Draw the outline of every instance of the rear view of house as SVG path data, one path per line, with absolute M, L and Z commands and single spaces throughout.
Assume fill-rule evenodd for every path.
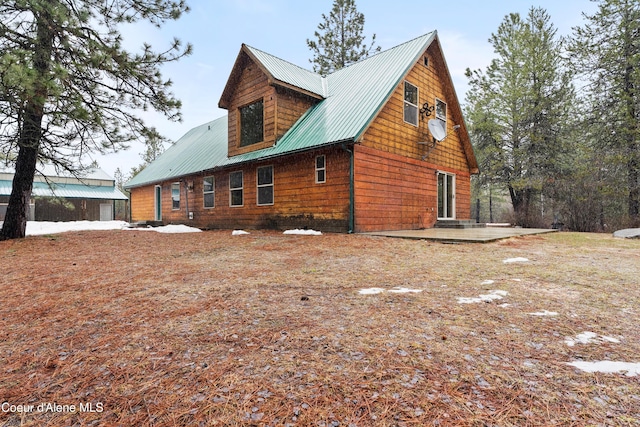
M 477 172 L 477 164 L 457 99 L 436 32 L 432 32 L 339 70 L 324 77 L 246 45 L 241 48 L 219 102 L 229 115 L 190 130 L 170 148 L 126 185 L 131 192 L 132 220 L 187 224 L 203 228 L 275 228 L 308 227 L 324 231 L 357 232 L 431 227 L 439 220 L 468 219 L 470 215 L 470 175 Z

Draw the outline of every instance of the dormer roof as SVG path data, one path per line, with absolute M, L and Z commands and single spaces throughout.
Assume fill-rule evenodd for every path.
M 245 44 L 242 44 L 241 49 L 235 62 L 228 80 L 218 104 L 220 108 L 228 108 L 230 101 L 243 69 L 246 65 L 246 61 L 250 60 L 256 64 L 266 76 L 270 85 L 284 87 L 306 95 L 319 100 L 326 98 L 326 85 L 325 78 L 320 75 Z

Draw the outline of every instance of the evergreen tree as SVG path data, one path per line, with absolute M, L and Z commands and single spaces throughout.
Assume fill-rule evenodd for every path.
M 357 11 L 355 0 L 334 0 L 332 9 L 328 17 L 324 13 L 322 17 L 324 22 L 320 23 L 315 33 L 316 41 L 307 39 L 307 45 L 312 50 L 314 57 L 310 61 L 313 65 L 313 70 L 323 75 L 329 74 L 337 70 L 367 57 L 373 52 L 379 52 L 381 48 L 375 45 L 376 34 L 372 36 L 371 44 L 367 47 L 363 33 L 365 19 L 363 14 Z
M 606 174 L 602 174 L 601 188 L 605 189 L 609 195 L 615 195 L 616 187 L 626 192 L 626 207 L 629 222 L 635 226 L 640 225 L 640 3 L 636 0 L 600 0 L 597 12 L 591 16 L 585 16 L 587 22 L 584 26 L 575 28 L 570 47 L 571 56 L 576 73 L 585 83 L 585 100 L 584 127 L 589 130 L 588 139 L 595 157 L 605 160 Z
M 164 52 L 155 53 L 149 44 L 144 45 L 141 53 L 133 54 L 123 49 L 120 26 L 146 20 L 158 27 L 169 20 L 178 19 L 188 8 L 183 0 L 112 0 L 103 2 L 91 0 L 7 0 L 0 5 L 0 148 L 5 156 L 16 159 L 13 186 L 0 239 L 18 238 L 25 236 L 27 203 L 31 194 L 33 179 L 38 162 L 47 162 L 71 172 L 81 168 L 80 162 L 85 153 L 92 151 L 104 152 L 121 150 L 131 140 L 159 138 L 158 132 L 145 124 L 135 112 L 152 108 L 172 119 L 180 119 L 180 103 L 169 91 L 171 82 L 162 78 L 159 68 L 163 63 L 176 60 L 190 53 L 191 46 L 182 47 L 176 38 Z
M 553 178 L 563 171 L 562 157 L 568 150 L 563 133 L 563 125 L 570 115 L 573 92 L 569 73 L 563 66 L 561 56 L 561 43 L 546 11 L 540 8 L 531 8 L 525 21 L 517 14 L 507 15 L 490 41 L 497 56 L 491 63 L 485 72 L 466 70 L 471 85 L 467 97 L 466 113 L 471 125 L 470 131 L 478 156 L 481 173 L 480 182 L 504 184 L 510 196 L 517 222 L 521 226 L 539 225 L 540 217 L 533 209 L 542 194 L 547 191 Z
M 164 152 L 164 147 L 163 142 L 165 140 L 153 137 L 148 139 L 145 143 L 145 151 L 139 154 L 143 161 L 144 162 L 136 166 L 132 167 L 129 172 L 127 180 L 131 179 L 141 172 L 143 170 L 158 157 Z
M 126 181 L 124 174 L 118 166 L 114 172 L 114 181 L 116 186 L 120 191 L 124 191 L 124 185 Z

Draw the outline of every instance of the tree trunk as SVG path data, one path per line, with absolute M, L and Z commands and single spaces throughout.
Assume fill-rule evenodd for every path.
M 19 150 L 14 175 L 12 191 L 0 235 L 0 240 L 23 238 L 26 231 L 27 211 L 32 189 L 39 149 L 42 136 L 42 124 L 44 113 L 44 108 L 48 95 L 49 74 L 51 66 L 53 47 L 53 28 L 51 24 L 52 20 L 48 8 L 52 5 L 44 5 L 43 9 L 37 17 L 37 34 L 34 48 L 33 67 L 37 76 L 34 85 L 34 95 L 27 101 L 23 121 L 19 124 L 20 128 L 18 143 Z
M 628 182 L 629 186 L 628 203 L 628 212 L 631 224 L 631 226 L 636 227 L 640 225 L 640 179 L 639 166 L 636 160 L 636 154 L 632 151 L 630 154 L 631 159 L 629 160 L 627 165 L 628 169 Z
M 511 184 L 508 187 L 511 198 L 513 208 L 516 222 L 516 225 L 523 227 L 531 227 L 530 209 L 531 201 L 533 194 L 533 188 L 526 188 L 519 190 L 515 189 Z
M 626 114 L 625 121 L 627 124 L 625 139 L 628 159 L 627 163 L 628 189 L 628 215 L 632 226 L 638 226 L 640 222 L 640 191 L 638 153 L 639 146 L 637 136 L 640 129 L 637 116 L 636 109 L 638 98 L 636 83 L 638 83 L 635 77 L 634 62 L 633 58 L 637 55 L 637 48 L 634 44 L 634 39 L 638 36 L 633 32 L 637 31 L 637 27 L 633 23 L 636 18 L 628 7 L 624 9 L 623 18 L 623 50 L 624 60 L 626 64 L 624 72 L 623 83 L 624 84 L 623 91 L 625 102 Z
M 25 237 L 27 218 L 27 211 L 29 204 L 33 183 L 37 158 L 37 148 L 24 146 L 20 148 L 16 164 L 15 173 L 13 180 L 12 189 L 1 233 L 0 234 L 0 240 L 20 238 Z

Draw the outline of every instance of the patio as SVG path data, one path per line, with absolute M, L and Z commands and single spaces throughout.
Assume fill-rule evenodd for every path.
M 530 235 L 554 232 L 559 230 L 547 229 L 521 228 L 506 227 L 481 227 L 477 228 L 465 228 L 461 229 L 447 228 L 436 228 L 413 230 L 400 230 L 361 233 L 367 235 L 413 239 L 420 239 L 438 241 L 449 243 L 486 243 L 517 236 Z

